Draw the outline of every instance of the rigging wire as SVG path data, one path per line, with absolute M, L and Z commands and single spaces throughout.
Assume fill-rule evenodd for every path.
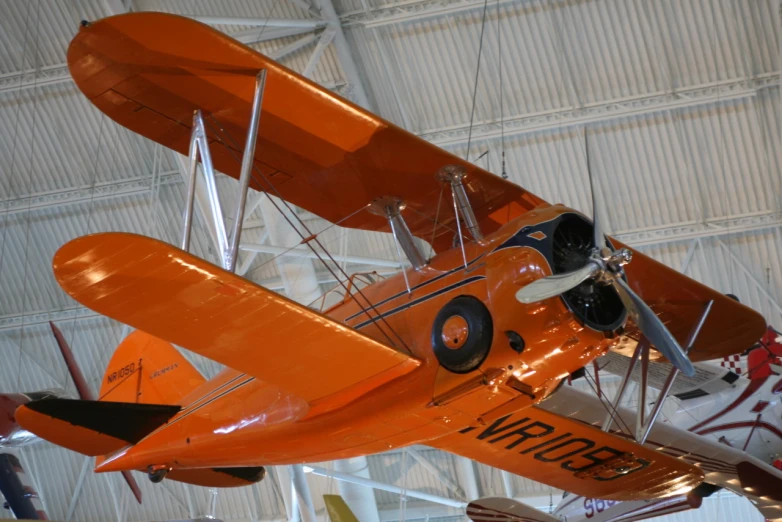
M 618 410 L 619 404 L 615 407 L 607 397 L 603 400 L 603 394 L 598 393 L 597 389 L 593 384 L 592 377 L 587 370 L 584 374 L 585 380 L 600 401 L 606 411 L 610 416 L 612 423 L 611 425 L 616 424 L 620 431 L 623 432 L 622 425 L 627 431 L 627 435 L 632 436 L 632 431 L 622 417 Z
M 308 235 L 306 236 L 296 227 L 288 216 L 273 198 L 269 198 L 270 202 L 302 239 L 302 243 L 309 247 L 338 283 L 353 300 L 362 311 L 380 331 L 393 347 L 396 344 L 386 331 L 377 323 L 378 319 L 389 329 L 411 356 L 412 352 L 403 339 L 376 308 L 374 304 L 368 299 L 360 288 L 356 288 L 356 293 L 363 298 L 371 310 L 378 314 L 374 318 L 365 306 L 361 304 L 355 294 L 350 291 L 346 284 L 349 276 L 333 258 L 319 240 L 318 234 L 313 234 L 306 224 L 293 210 L 289 203 L 284 199 L 279 191 L 257 166 L 253 165 L 252 179 L 266 192 L 260 180 L 261 179 L 269 186 L 271 191 L 277 196 L 288 211 L 299 223 Z M 220 132 L 215 134 L 218 140 L 240 165 L 242 160 L 237 156 L 236 150 L 240 150 L 238 144 L 219 122 L 212 113 L 205 122 L 214 130 L 209 121 L 214 122 Z M 345 277 L 345 280 L 340 279 L 319 252 L 312 246 L 313 242 L 319 246 L 341 274 Z M 222 133 L 234 148 L 228 146 L 219 134 Z
M 487 14 L 488 0 L 484 0 L 481 29 L 477 62 L 472 98 L 470 118 L 470 123 L 468 133 L 467 149 L 465 155 L 465 160 L 469 161 L 470 150 L 474 120 L 478 83 L 480 72 L 481 61 L 485 27 Z
M 255 37 L 256 43 L 261 42 L 261 38 L 267 27 L 269 22 L 275 11 L 278 5 L 280 0 L 275 0 L 275 3 L 273 4 L 268 16 L 266 18 L 256 38 Z

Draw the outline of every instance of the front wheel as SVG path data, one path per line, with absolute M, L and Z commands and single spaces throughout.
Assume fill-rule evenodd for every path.
M 476 370 L 487 357 L 491 347 L 493 335 L 493 324 L 490 312 L 480 300 L 471 296 L 459 296 L 445 305 L 436 316 L 433 324 L 431 340 L 434 353 L 441 365 L 451 372 L 461 374 Z
M 153 469 L 150 467 L 148 474 L 149 480 L 153 483 L 160 483 L 166 476 L 169 470 L 167 468 L 163 468 Z

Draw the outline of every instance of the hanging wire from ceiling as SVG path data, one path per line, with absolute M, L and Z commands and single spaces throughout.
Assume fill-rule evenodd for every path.
M 469 161 L 471 143 L 474 120 L 478 83 L 480 72 L 482 52 L 487 14 L 488 0 L 484 0 L 481 29 L 477 62 L 475 74 L 474 85 L 472 96 L 470 119 L 468 134 L 467 149 L 465 155 L 465 160 Z
M 501 19 L 500 0 L 497 0 L 497 27 L 498 49 L 498 68 L 499 96 L 500 108 L 499 112 L 501 136 L 501 178 L 508 179 L 506 168 L 506 154 L 504 128 L 504 97 L 503 74 L 503 64 L 502 45 L 503 37 Z
M 266 18 L 256 38 L 255 37 L 256 42 L 260 42 L 261 38 L 267 27 L 269 22 L 275 11 L 278 5 L 280 0 L 275 0 L 274 4 L 273 4 L 268 16 Z

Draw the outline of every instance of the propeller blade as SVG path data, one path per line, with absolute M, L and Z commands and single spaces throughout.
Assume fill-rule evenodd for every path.
M 534 303 L 552 297 L 557 296 L 574 288 L 583 282 L 593 277 L 600 271 L 600 267 L 594 262 L 588 262 L 585 266 L 572 272 L 544 277 L 533 282 L 520 289 L 516 294 L 516 299 L 522 303 L 527 304 Z
M 694 376 L 695 370 L 691 362 L 679 344 L 662 322 L 646 303 L 637 295 L 620 276 L 612 278 L 614 288 L 640 330 L 653 346 L 666 357 L 671 364 L 688 377 Z
M 60 330 L 51 320 L 49 324 L 70 374 L 76 387 L 80 398 L 84 400 L 94 400 L 94 397 L 85 378 L 78 365 L 69 346 Z
M 606 242 L 605 238 L 599 217 L 597 200 L 594 185 L 591 166 L 587 131 L 585 129 L 585 147 L 588 176 L 593 207 L 593 239 L 594 245 L 602 250 L 605 246 Z
M 68 344 L 59 328 L 50 320 L 49 324 L 67 367 L 77 389 L 80 398 L 84 400 L 94 400 L 94 396 L 85 378 L 78 365 Z M 122 475 L 132 492 L 138 503 L 142 504 L 142 494 L 136 481 L 129 471 L 121 471 Z

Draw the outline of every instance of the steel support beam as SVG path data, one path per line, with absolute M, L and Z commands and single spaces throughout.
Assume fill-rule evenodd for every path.
M 464 492 L 465 499 L 468 503 L 481 497 L 480 494 L 474 462 L 464 457 L 456 457 L 456 473 L 460 484 Z
M 360 522 L 380 522 L 377 504 L 375 498 L 373 491 L 369 488 L 346 481 L 338 481 L 338 491 Z M 334 462 L 334 467 L 337 472 L 360 477 L 366 479 L 371 480 L 368 462 L 366 457 L 355 457 Z
M 0 200 L 0 215 L 10 215 L 32 211 L 106 200 L 121 197 L 140 195 L 147 195 L 153 187 L 153 175 L 142 177 L 90 186 L 65 189 L 18 198 L 4 200 Z M 161 185 L 178 184 L 180 179 L 179 171 L 167 171 L 159 174 L 159 181 Z
M 336 35 L 336 31 L 330 26 L 327 30 L 322 33 L 315 48 L 312 53 L 309 60 L 301 74 L 308 79 L 312 79 L 312 75 L 324 52 Z
M 302 465 L 298 464 L 290 467 L 291 471 L 293 487 L 298 504 L 302 522 L 317 522 L 314 507 L 305 473 Z
M 310 29 L 314 29 L 323 25 L 323 21 L 316 19 L 286 19 L 264 18 L 234 17 L 203 16 L 197 15 L 183 15 L 206 24 L 213 25 L 253 26 L 266 27 L 305 28 Z
M 349 97 L 357 104 L 368 110 L 374 110 L 370 104 L 363 81 L 356 66 L 352 51 L 344 34 L 340 20 L 333 6 L 332 0 L 314 0 L 315 7 L 320 10 L 323 18 L 335 31 L 334 42 L 336 51 L 349 88 Z
M 458 483 L 454 481 L 446 474 L 440 470 L 416 449 L 413 447 L 407 447 L 407 453 L 431 474 L 438 480 L 448 487 L 457 497 L 465 498 L 465 493 Z
M 39 68 L 4 74 L 0 75 L 0 96 L 4 93 L 14 93 L 34 87 L 38 87 L 63 83 L 70 83 L 72 80 L 67 65 L 63 63 Z
M 610 121 L 668 110 L 694 107 L 712 103 L 720 103 L 753 96 L 760 90 L 780 86 L 779 72 L 774 71 L 751 78 L 735 79 L 682 88 L 677 91 L 615 99 L 600 103 L 577 108 L 572 107 L 506 117 L 504 121 L 504 137 L 510 137 L 556 129 L 564 129 L 575 126 Z M 469 124 L 422 132 L 419 136 L 440 146 L 457 146 L 467 143 L 469 135 Z M 493 121 L 476 122 L 472 132 L 472 142 L 501 139 L 502 131 L 500 121 Z
M 751 272 L 742 259 L 733 252 L 732 249 L 719 238 L 717 238 L 717 243 L 728 255 L 731 259 L 741 270 L 746 276 L 752 280 L 759 292 L 765 296 L 772 307 L 777 310 L 778 313 L 782 314 L 782 306 L 775 296 L 771 295 L 771 294 L 763 283 Z
M 315 42 L 318 38 L 316 34 L 310 33 L 270 53 L 267 55 L 274 60 L 278 61 L 286 56 L 299 50 Z
M 44 324 L 48 324 L 48 322 L 57 322 L 78 320 L 99 318 L 103 316 L 86 308 L 79 306 L 75 306 L 57 310 L 0 316 L 0 331 Z
M 340 18 L 344 26 L 361 25 L 371 28 L 394 24 L 419 21 L 432 18 L 440 18 L 459 14 L 482 8 L 485 0 L 419 0 L 384 5 L 368 10 L 354 11 L 342 14 Z M 502 5 L 519 2 L 519 0 L 499 0 L 499 4 Z M 491 3 L 493 7 L 497 5 L 496 0 Z
M 721 237 L 748 232 L 772 229 L 782 226 L 782 212 L 762 212 L 756 214 L 727 218 L 710 219 L 703 222 L 694 222 L 662 227 L 645 229 L 637 231 L 619 232 L 611 236 L 634 247 L 653 245 L 702 238 Z
M 412 498 L 415 498 L 447 506 L 463 509 L 467 506 L 466 502 L 460 501 L 438 496 L 415 490 L 401 488 L 397 486 L 366 479 L 352 475 L 345 474 L 318 467 L 306 466 L 305 470 L 317 475 L 333 478 L 337 480 L 348 481 L 360 485 Z
M 296 500 L 296 496 L 293 487 L 292 466 L 275 466 L 273 470 L 279 486 L 288 521 L 291 522 L 300 522 L 301 518 Z M 257 483 L 256 486 L 261 487 Z

